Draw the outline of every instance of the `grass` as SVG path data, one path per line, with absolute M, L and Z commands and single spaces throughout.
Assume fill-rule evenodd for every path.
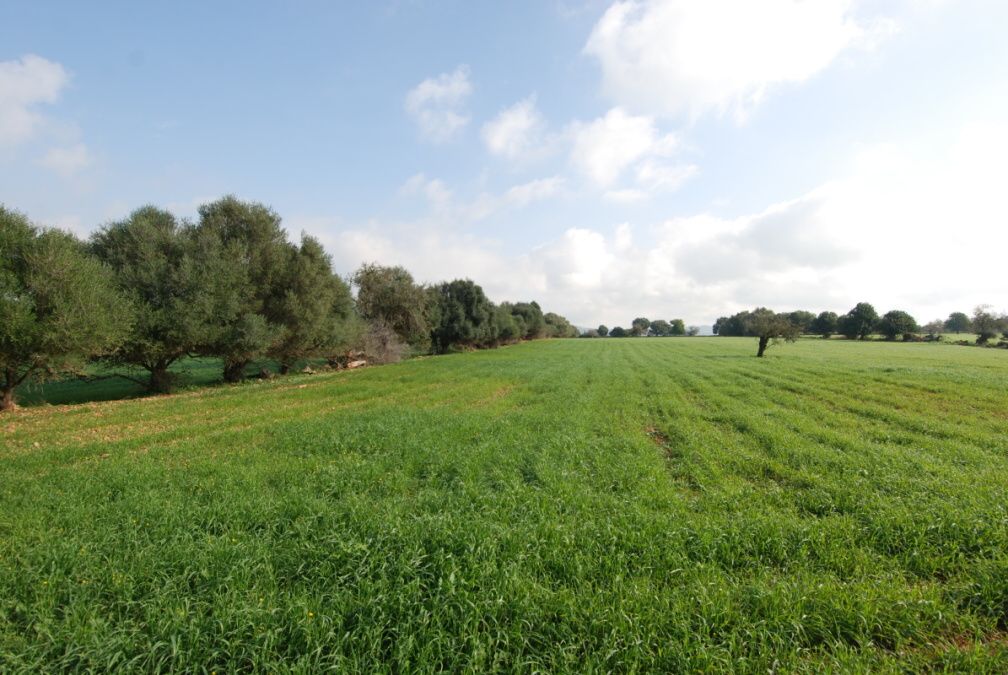
M 129 401 L 29 408 L 0 419 L 0 671 L 108 670 L 263 671 L 600 671 L 935 670 L 1008 671 L 1008 354 L 1000 350 L 952 349 L 940 345 L 802 340 L 755 359 L 752 339 L 692 339 L 547 341 L 350 372 L 297 376 Z

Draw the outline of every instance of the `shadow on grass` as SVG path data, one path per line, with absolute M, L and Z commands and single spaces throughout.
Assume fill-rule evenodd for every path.
M 89 369 L 85 376 L 52 381 L 40 384 L 32 383 L 19 388 L 17 394 L 18 404 L 25 407 L 44 405 L 60 405 L 117 400 L 142 397 L 148 394 L 145 387 L 135 380 L 146 380 L 146 371 L 128 368 L 118 368 L 96 365 Z M 169 369 L 177 378 L 175 390 L 179 391 L 199 387 L 215 386 L 224 384 L 222 377 L 223 364 L 220 358 L 190 358 L 179 361 Z M 245 369 L 246 378 L 256 376 L 265 368 L 276 374 L 279 365 L 270 359 L 252 363 Z

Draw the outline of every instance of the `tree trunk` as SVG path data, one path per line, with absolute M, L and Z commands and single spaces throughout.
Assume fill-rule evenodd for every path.
M 763 357 L 769 342 L 769 337 L 761 336 L 759 337 L 758 350 L 757 357 Z
M 149 392 L 159 394 L 171 392 L 171 376 L 167 369 L 167 365 L 157 364 L 150 371 L 150 376 L 148 386 Z
M 282 375 L 287 375 L 290 371 L 291 368 L 289 364 L 284 363 L 280 365 L 279 370 L 279 374 Z
M 231 383 L 239 382 L 243 379 L 245 367 L 247 366 L 248 360 L 234 361 L 227 360 L 229 361 L 225 361 L 223 376 L 225 381 Z
M 9 385 L 4 385 L 2 391 L 2 395 L 0 395 L 0 412 L 13 410 L 17 407 L 14 398 L 14 387 Z
M 1 384 L 3 386 L 0 389 L 0 412 L 5 411 L 14 410 L 16 406 L 14 398 L 14 390 L 18 383 L 17 375 L 13 370 L 8 368 L 4 373 L 5 378 Z

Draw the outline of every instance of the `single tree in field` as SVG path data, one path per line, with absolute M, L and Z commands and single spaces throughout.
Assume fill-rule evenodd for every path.
M 944 327 L 947 332 L 954 333 L 966 333 L 971 331 L 971 322 L 969 317 L 963 312 L 952 312 L 944 323 Z
M 42 379 L 62 373 L 79 371 L 88 358 L 109 353 L 129 327 L 130 313 L 128 305 L 115 291 L 115 283 L 110 270 L 87 254 L 80 242 L 64 232 L 37 229 L 21 214 L 0 205 L 0 412 L 15 408 L 15 388 L 30 378 Z
M 838 320 L 838 328 L 843 335 L 850 339 L 865 339 L 874 331 L 878 317 L 877 312 L 871 304 L 866 302 L 861 302 Z
M 659 319 L 651 322 L 649 329 L 649 334 L 658 337 L 664 337 L 672 335 L 672 326 L 667 320 Z
M 820 335 L 825 339 L 829 339 L 837 330 L 838 326 L 838 317 L 835 312 L 827 311 L 822 311 L 811 324 L 809 328 L 812 333 Z
M 628 332 L 623 328 L 619 326 L 616 326 L 609 331 L 609 336 L 614 337 L 622 338 L 627 336 Z
M 792 342 L 797 339 L 800 329 L 792 323 L 787 314 L 778 314 L 767 308 L 761 307 L 754 310 L 748 315 L 746 325 L 747 333 L 758 338 L 758 346 L 757 357 L 763 357 L 767 348 L 781 340 Z
M 168 368 L 179 359 L 202 350 L 215 337 L 219 323 L 214 291 L 219 281 L 215 272 L 218 251 L 213 242 L 198 236 L 190 227 L 179 223 L 171 213 L 151 206 L 136 209 L 124 220 L 107 225 L 93 235 L 90 242 L 91 251 L 113 271 L 120 292 L 128 299 L 134 313 L 134 319 L 125 340 L 110 357 L 116 363 L 138 367 L 148 372 L 146 379 L 139 382 L 151 392 L 162 393 L 171 390 L 172 378 Z
M 206 353 L 224 359 L 224 381 L 234 382 L 242 379 L 246 366 L 253 360 L 269 353 L 283 334 L 284 299 L 286 294 L 285 281 L 289 276 L 286 266 L 291 263 L 293 246 L 288 242 L 279 217 L 273 210 L 261 204 L 241 201 L 231 195 L 200 207 L 198 229 L 202 236 L 214 241 L 221 252 L 214 270 L 217 280 L 214 291 L 219 311 L 218 321 L 221 327 L 213 343 L 208 346 Z
M 631 332 L 633 336 L 642 336 L 647 334 L 651 322 L 646 318 L 642 317 L 638 317 L 633 320 L 632 325 Z
M 686 335 L 687 331 L 684 323 L 682 319 L 673 319 L 670 321 L 671 329 L 670 335 L 679 336 Z
M 348 284 L 332 272 L 331 259 L 317 239 L 303 235 L 300 248 L 290 250 L 290 259 L 285 266 L 284 293 L 278 301 L 274 318 L 281 327 L 279 337 L 271 347 L 270 353 L 280 364 L 281 374 L 288 373 L 294 362 L 300 359 L 328 356 L 331 352 L 333 336 L 339 332 L 335 325 L 350 320 L 353 309 L 353 301 Z
M 403 266 L 387 267 L 372 263 L 362 265 L 354 274 L 353 282 L 357 289 L 356 307 L 361 316 L 369 321 L 384 323 L 393 329 L 403 341 L 416 347 L 423 348 L 429 345 L 431 327 L 429 319 L 428 294 L 425 288 L 415 282 L 411 274 Z
M 977 335 L 976 344 L 983 345 L 998 334 L 1001 326 L 1001 320 L 991 310 L 990 305 L 980 305 L 975 308 L 971 323 L 972 329 Z
M 907 312 L 900 310 L 893 310 L 888 312 L 879 319 L 877 323 L 877 327 L 880 333 L 888 340 L 893 340 L 900 335 L 906 340 L 919 330 L 916 320 Z
M 700 331 L 699 327 L 694 325 L 690 325 L 686 331 L 686 335 L 690 337 L 694 337 L 699 335 Z
M 597 329 L 598 335 L 600 337 L 605 337 L 609 335 L 609 329 L 604 324 L 600 324 Z

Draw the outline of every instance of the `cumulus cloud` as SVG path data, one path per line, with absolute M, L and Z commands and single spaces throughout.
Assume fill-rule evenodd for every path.
M 0 62 L 0 146 L 10 146 L 30 140 L 38 131 L 44 120 L 36 108 L 41 104 L 55 103 L 70 78 L 62 65 L 35 55 L 26 55 L 19 59 Z
M 436 77 L 426 79 L 411 90 L 406 96 L 405 108 L 417 123 L 425 139 L 437 143 L 444 142 L 451 139 L 468 124 L 469 118 L 463 111 L 463 107 L 472 90 L 468 66 L 461 65 L 450 73 L 443 73 Z
M 482 137 L 485 145 L 491 154 L 513 160 L 534 158 L 544 156 L 550 152 L 552 141 L 546 137 L 546 122 L 536 106 L 536 100 L 533 95 L 503 110 L 482 127 Z
M 82 142 L 66 147 L 57 147 L 49 149 L 37 163 L 48 168 L 65 177 L 73 176 L 91 164 L 92 158 L 86 146 Z
M 679 146 L 675 134 L 661 134 L 653 117 L 642 115 L 632 115 L 618 107 L 609 110 L 605 115 L 589 122 L 576 121 L 567 126 L 565 135 L 570 140 L 570 163 L 596 186 L 604 189 L 603 195 L 606 199 L 623 203 L 641 200 L 660 190 L 676 190 L 698 170 L 693 164 L 673 164 L 670 160 Z M 631 167 L 636 181 L 633 186 L 617 185 Z
M 776 85 L 804 82 L 829 66 L 845 49 L 874 35 L 890 24 L 862 24 L 852 16 L 852 0 L 638 0 L 613 3 L 596 24 L 583 50 L 598 60 L 603 75 L 603 89 L 612 100 L 630 109 L 654 114 L 698 116 L 707 112 L 730 112 L 742 117 Z

